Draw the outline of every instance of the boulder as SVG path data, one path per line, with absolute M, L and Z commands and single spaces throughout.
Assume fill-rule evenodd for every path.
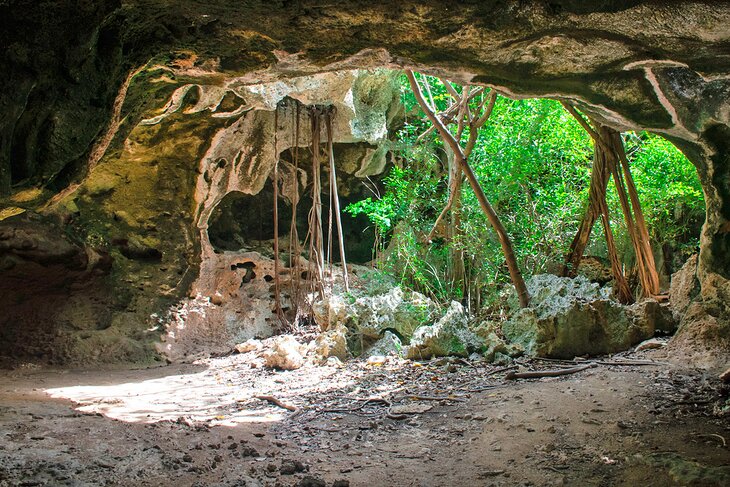
M 368 349 L 366 353 L 369 357 L 376 356 L 387 356 L 391 355 L 398 356 L 403 356 L 404 348 L 402 343 L 398 336 L 389 331 L 385 331 L 383 337 L 376 342 Z
M 650 329 L 652 328 L 665 334 L 672 334 L 677 330 L 678 322 L 675 315 L 669 305 L 660 303 L 653 299 L 646 299 L 628 307 L 627 310 L 631 315 L 635 323 L 644 328 Z
M 662 348 L 664 348 L 667 344 L 666 340 L 656 339 L 658 338 L 653 338 L 644 341 L 637 345 L 635 349 L 636 352 L 648 350 L 652 350 Z
M 517 357 L 524 354 L 524 350 L 518 343 L 508 343 L 492 331 L 486 338 L 486 346 L 482 355 L 487 361 L 492 362 L 498 361 L 499 357 Z
M 272 338 L 269 342 L 269 349 L 264 352 L 263 355 L 266 367 L 283 370 L 292 370 L 297 369 L 303 366 L 305 362 L 304 357 L 304 348 L 292 335 L 283 335 Z
M 326 330 L 343 324 L 353 333 L 360 336 L 366 344 L 379 340 L 386 331 L 391 331 L 407 340 L 419 326 L 427 322 L 435 311 L 435 306 L 432 301 L 420 293 L 411 291 L 404 291 L 399 287 L 394 287 L 384 293 L 368 296 L 355 297 L 351 295 L 334 295 L 314 304 L 313 308 L 315 319 L 322 329 Z
M 650 320 L 639 320 L 625 307 L 609 298 L 610 291 L 588 281 L 585 277 L 563 278 L 551 275 L 538 275 L 528 280 L 527 285 L 532 301 L 531 307 L 518 310 L 503 326 L 503 333 L 507 339 L 524 347 L 526 353 L 539 356 L 570 359 L 576 356 L 612 353 L 628 349 L 633 345 L 654 336 L 654 323 Z
M 420 326 L 413 334 L 410 345 L 407 350 L 407 357 L 411 359 L 426 359 L 443 356 L 455 356 L 468 357 L 470 353 L 480 350 L 483 345 L 483 340 L 467 328 L 467 317 L 462 305 L 456 301 L 452 301 L 447 311 L 439 321 L 432 325 Z
M 350 354 L 347 345 L 347 328 L 342 325 L 338 325 L 337 327 L 321 333 L 313 342 L 313 351 L 316 357 L 318 357 L 320 362 L 325 362 L 331 357 L 335 357 L 342 361 L 346 361 Z
M 693 300 L 699 295 L 700 289 L 699 281 L 697 277 L 698 255 L 695 254 L 688 259 L 679 271 L 672 273 L 669 293 L 670 297 L 670 305 L 673 312 L 680 318 L 684 315 Z
M 250 339 L 238 344 L 234 347 L 239 354 L 247 353 L 252 351 L 256 351 L 260 350 L 263 346 L 262 342 L 257 339 Z

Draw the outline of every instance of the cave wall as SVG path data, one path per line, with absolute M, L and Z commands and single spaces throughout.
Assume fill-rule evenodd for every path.
M 725 306 L 730 268 L 730 166 L 728 141 L 730 116 L 730 2 L 720 1 L 470 1 L 451 3 L 432 1 L 340 1 L 325 5 L 310 0 L 273 2 L 191 1 L 138 0 L 90 2 L 73 0 L 46 1 L 10 0 L 0 4 L 0 44 L 7 47 L 0 56 L 0 194 L 0 213 L 6 225 L 22 211 L 36 211 L 77 224 L 63 227 L 90 248 L 101 247 L 133 270 L 112 270 L 108 282 L 112 295 L 123 294 L 126 310 L 164 308 L 155 293 L 163 284 L 170 300 L 186 295 L 199 270 L 201 215 L 208 214 L 226 191 L 204 196 L 198 165 L 212 146 L 208 143 L 217 131 L 230 129 L 238 119 L 210 117 L 210 104 L 219 95 L 250 84 L 265 83 L 276 92 L 278 80 L 343 69 L 408 66 L 459 81 L 488 84 L 513 97 L 545 96 L 573 101 L 593 117 L 617 129 L 647 129 L 672 139 L 697 166 L 705 193 L 708 217 L 703 228 L 698 274 L 703 289 L 699 306 L 720 323 L 718 331 L 706 339 L 728 349 L 730 313 Z M 186 114 L 159 110 L 175 91 L 192 84 L 200 111 Z M 159 140 L 160 156 L 144 150 L 144 138 Z M 160 124 L 139 124 L 161 114 L 166 119 Z M 260 185 L 265 171 L 256 170 L 249 176 Z M 117 179 L 110 190 L 101 179 Z M 166 239 L 171 234 L 187 235 L 182 239 Z
M 198 274 L 189 291 L 189 298 L 181 301 L 170 313 L 170 323 L 159 349 L 169 360 L 189 360 L 201 354 L 229 351 L 235 344 L 256 337 L 267 337 L 281 328 L 274 303 L 274 267 L 271 238 L 257 246 L 228 250 L 215 249 L 208 232 L 214 210 L 230 194 L 259 195 L 273 177 L 272 172 L 279 155 L 296 147 L 302 152 L 298 170 L 292 162 L 282 158 L 279 163 L 281 206 L 297 200 L 303 215 L 311 205 L 311 172 L 304 167 L 313 160 L 309 148 L 312 139 L 311 106 L 324 107 L 332 111 L 332 142 L 342 146 L 372 145 L 371 149 L 336 152 L 335 163 L 344 195 L 361 185 L 360 178 L 379 174 L 384 168 L 385 152 L 378 150 L 378 144 L 386 144 L 391 123 L 400 103 L 395 73 L 377 69 L 373 72 L 341 71 L 294 78 L 284 81 L 235 88 L 237 81 L 229 81 L 225 86 L 238 91 L 248 110 L 214 135 L 205 154 L 200 158 L 196 188 L 193 196 L 196 206 L 194 217 L 200 249 Z M 288 319 L 293 322 L 296 311 L 291 298 L 292 266 L 286 266 L 283 258 L 279 275 L 282 287 L 281 304 Z M 326 150 L 323 144 L 321 158 L 323 184 L 326 188 Z M 287 242 L 288 224 L 281 227 L 281 242 Z M 208 106 L 211 119 L 218 113 L 214 102 Z M 327 141 L 326 129 L 321 125 L 321 141 Z M 217 89 L 206 84 L 200 93 Z M 305 239 L 303 231 L 298 240 Z M 189 112 L 194 112 L 200 101 Z

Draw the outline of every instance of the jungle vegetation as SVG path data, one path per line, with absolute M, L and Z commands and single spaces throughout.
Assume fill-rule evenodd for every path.
M 415 73 L 410 82 L 406 74 L 399 79 L 406 118 L 392 148 L 393 166 L 383 180 L 383 192 L 347 207 L 350 214 L 366 214 L 377 232 L 375 260 L 380 268 L 396 277 L 402 285 L 421 291 L 442 302 L 454 299 L 465 302 L 473 312 L 499 309 L 502 293 L 512 274 L 506 263 L 503 243 L 486 217 L 476 195 L 454 162 L 454 148 L 444 137 L 455 139 L 460 153 L 467 152 L 468 164 L 507 234 L 519 269 L 524 277 L 547 272 L 559 273 L 589 205 L 589 189 L 594 161 L 594 139 L 559 101 L 544 99 L 511 100 L 485 88 L 462 87 L 440 79 Z M 619 134 L 643 215 L 660 276 L 674 272 L 697 248 L 700 227 L 704 217 L 704 201 L 695 168 L 675 146 L 660 136 L 645 132 Z M 611 232 L 624 275 L 633 293 L 640 293 L 636 254 L 616 185 L 608 184 L 605 195 Z M 608 264 L 609 251 L 603 225 L 597 219 L 584 253 Z M 436 130 L 427 111 L 437 114 L 450 136 Z

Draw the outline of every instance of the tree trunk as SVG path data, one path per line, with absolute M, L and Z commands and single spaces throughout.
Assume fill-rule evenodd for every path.
M 449 145 L 453 152 L 458 165 L 464 173 L 477 198 L 482 209 L 491 225 L 497 234 L 505 257 L 512 282 L 518 295 L 521 307 L 529 307 L 529 295 L 523 278 L 519 269 L 509 237 L 498 216 L 489 202 L 467 160 L 459 143 L 430 108 L 426 102 L 412 71 L 405 70 L 415 97 L 424 112 L 438 131 L 444 142 Z
M 601 127 L 601 135 L 608 143 L 615 155 L 613 175 L 624 213 L 624 215 L 635 252 L 642 291 L 645 296 L 654 296 L 660 293 L 659 278 L 646 224 L 638 197 L 637 191 L 631 175 L 628 160 L 625 154 L 625 149 L 619 132 L 607 127 Z

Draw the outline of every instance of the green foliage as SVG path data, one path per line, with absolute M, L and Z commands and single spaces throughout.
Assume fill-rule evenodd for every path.
M 652 238 L 658 242 L 676 242 L 683 249 L 692 253 L 697 247 L 697 233 L 704 219 L 704 204 L 702 188 L 693 165 L 667 140 L 655 135 L 644 133 L 638 135 L 630 133 L 625 136 L 626 149 L 632 154 L 632 174 L 640 193 L 640 198 L 648 226 L 652 231 Z M 688 229 L 694 230 L 688 236 Z
M 492 116 L 480 131 L 469 162 L 511 237 L 518 262 L 525 276 L 556 270 L 563 260 L 586 208 L 594 145 L 589 136 L 558 102 L 544 99 L 514 100 L 498 97 Z M 443 144 L 435 131 L 424 137 L 430 125 L 418 106 L 404 76 L 401 85 L 407 120 L 398 134 L 393 153 L 396 164 L 385 179 L 385 191 L 380 199 L 366 199 L 347 208 L 352 214 L 366 214 L 390 244 L 380 258 L 381 267 L 406 285 L 422 291 L 440 300 L 469 298 L 470 304 L 483 305 L 498 301 L 498 288 L 509 280 L 500 245 L 482 212 L 471 189 L 465 183 L 461 196 L 462 205 L 458 228 L 427 243 L 426 238 L 447 200 L 447 159 Z M 697 247 L 698 223 L 703 220 L 704 208 L 701 189 L 694 167 L 671 143 L 655 135 L 627 133 L 624 137 L 634 177 L 652 238 L 659 244 L 668 242 L 683 252 Z M 612 225 L 621 249 L 631 249 L 618 200 L 610 183 L 609 191 Z M 427 100 L 432 100 L 440 112 L 448 107 L 449 96 L 444 86 L 435 78 L 419 76 L 419 81 L 428 80 L 430 91 L 424 90 Z M 605 255 L 602 233 L 598 224 L 588 252 Z M 451 279 L 455 256 L 463 258 L 467 282 Z M 475 111 L 478 101 L 476 97 L 469 106 Z

